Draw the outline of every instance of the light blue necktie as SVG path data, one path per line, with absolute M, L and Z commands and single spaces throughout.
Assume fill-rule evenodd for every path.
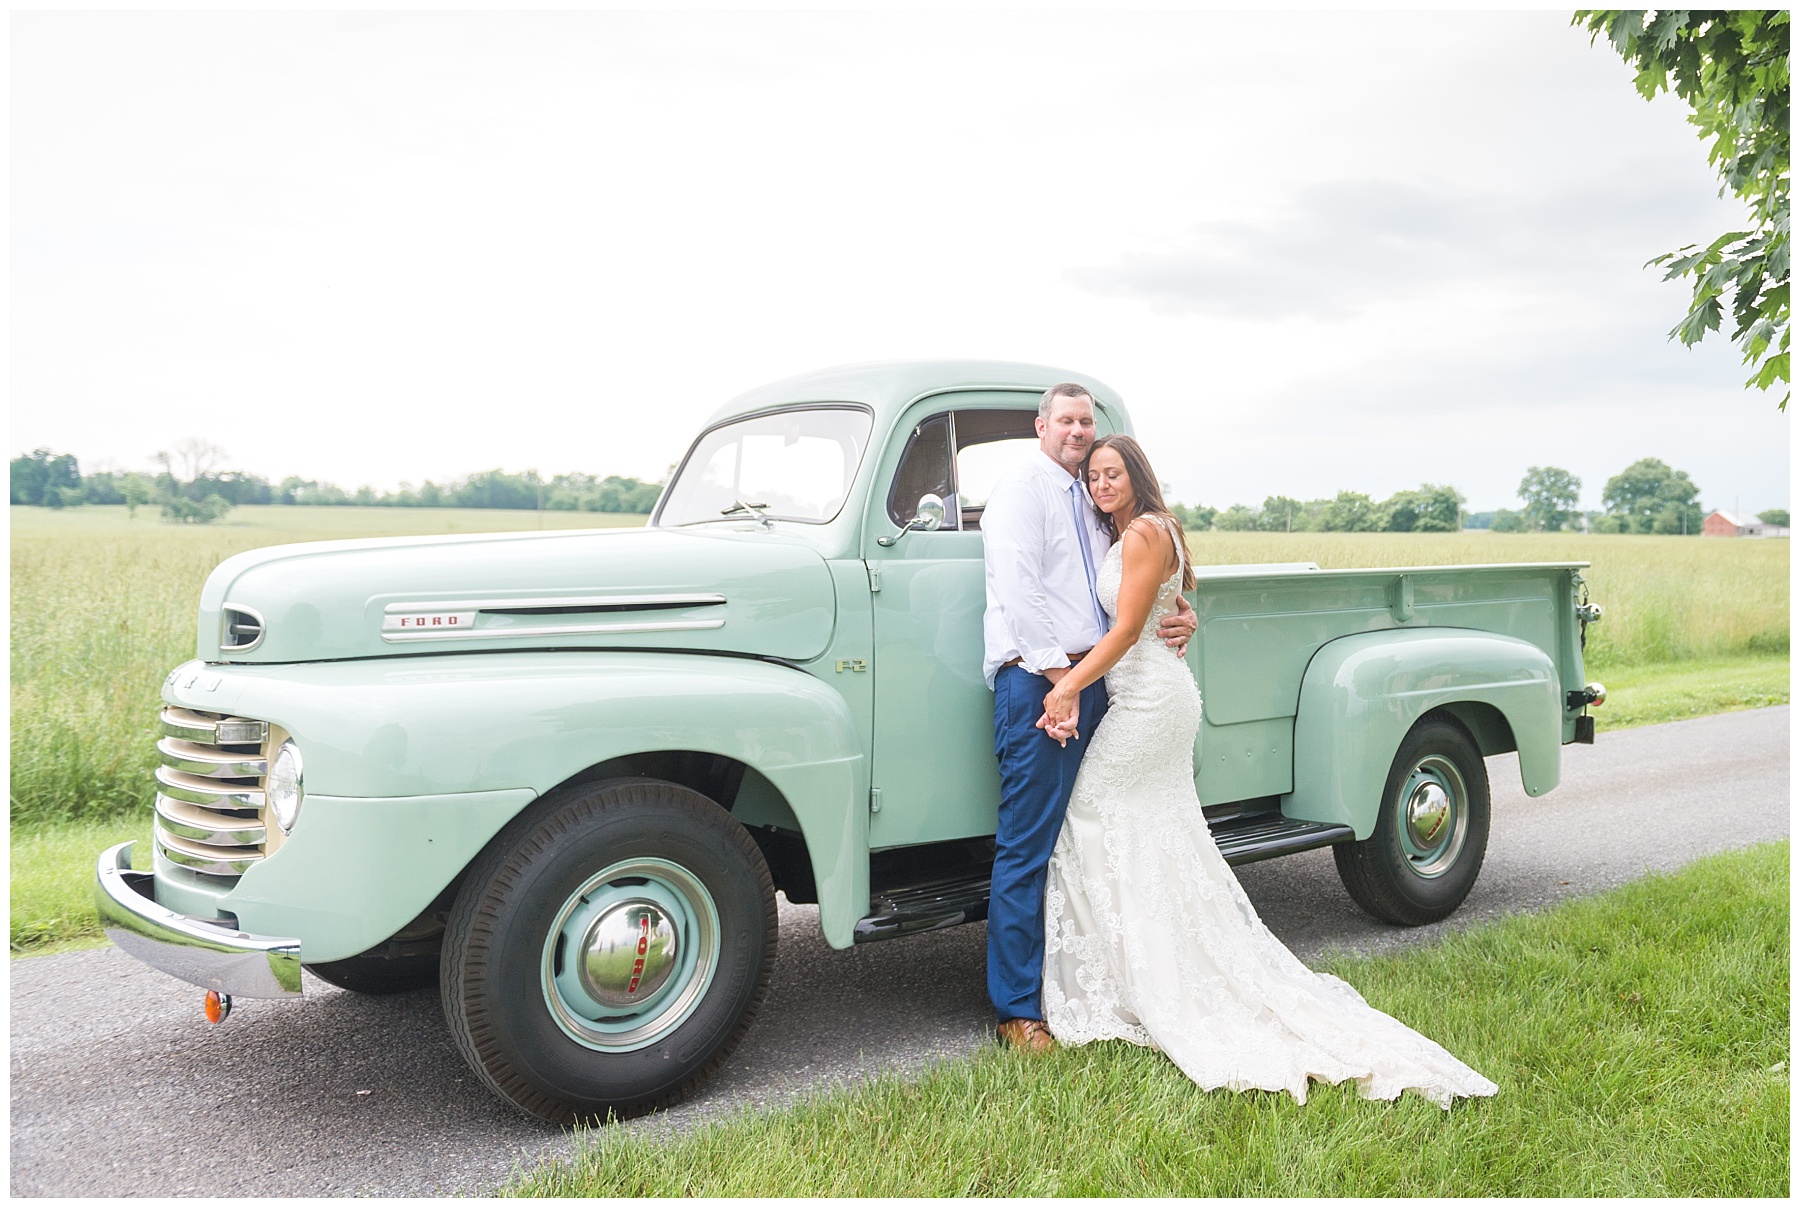
M 1078 479 L 1070 484 L 1070 493 L 1073 516 L 1085 571 L 1087 584 L 1099 631 L 1103 635 L 1108 629 L 1104 611 L 1098 599 L 1096 584 L 1096 573 L 1086 523 L 1081 511 L 1084 498 L 1081 483 Z

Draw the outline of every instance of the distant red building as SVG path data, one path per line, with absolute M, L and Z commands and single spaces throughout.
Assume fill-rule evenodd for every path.
M 1706 536 L 1765 538 L 1777 537 L 1782 538 L 1789 537 L 1789 527 L 1772 525 L 1757 520 L 1742 521 L 1732 513 L 1716 510 L 1705 518 L 1702 532 Z
M 1702 531 L 1704 536 L 1717 537 L 1736 537 L 1740 535 L 1741 524 L 1733 514 L 1722 511 L 1715 510 L 1705 518 Z

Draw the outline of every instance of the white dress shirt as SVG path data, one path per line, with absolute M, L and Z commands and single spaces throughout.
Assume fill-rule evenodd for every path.
M 1003 476 L 991 492 L 981 518 L 985 557 L 984 678 L 991 689 L 999 669 L 1015 657 L 1032 674 L 1070 665 L 1068 653 L 1091 650 L 1108 629 L 1093 589 L 1093 575 L 1112 544 L 1097 518 L 1084 485 L 1042 451 Z

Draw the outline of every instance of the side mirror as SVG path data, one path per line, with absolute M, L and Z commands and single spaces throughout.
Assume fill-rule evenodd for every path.
M 893 546 L 907 531 L 935 531 L 941 527 L 946 515 L 946 506 L 944 500 L 935 494 L 926 493 L 919 500 L 914 517 L 892 536 L 878 538 L 878 544 L 884 548 Z
M 913 522 L 921 531 L 935 531 L 941 527 L 946 515 L 946 505 L 944 500 L 935 494 L 926 493 L 919 500 Z

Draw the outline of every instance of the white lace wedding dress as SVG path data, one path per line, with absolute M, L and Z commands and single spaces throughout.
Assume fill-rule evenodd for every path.
M 1310 971 L 1264 926 L 1211 837 L 1192 782 L 1192 747 L 1201 718 L 1201 700 L 1190 669 L 1155 634 L 1161 619 L 1176 608 L 1180 571 L 1162 586 L 1138 641 L 1105 677 L 1111 704 L 1090 742 L 1049 867 L 1044 988 L 1045 1019 L 1059 1043 L 1075 1045 L 1112 1037 L 1160 1049 L 1202 1088 L 1286 1090 L 1304 1104 L 1310 1078 L 1333 1084 L 1354 1078 L 1362 1098 L 1393 1099 L 1410 1087 L 1446 1109 L 1454 1097 L 1494 1095 L 1496 1086 L 1430 1040 L 1370 1006 L 1343 980 Z M 1099 599 L 1113 617 L 1121 579 L 1120 546 L 1115 544 L 1096 575 Z

